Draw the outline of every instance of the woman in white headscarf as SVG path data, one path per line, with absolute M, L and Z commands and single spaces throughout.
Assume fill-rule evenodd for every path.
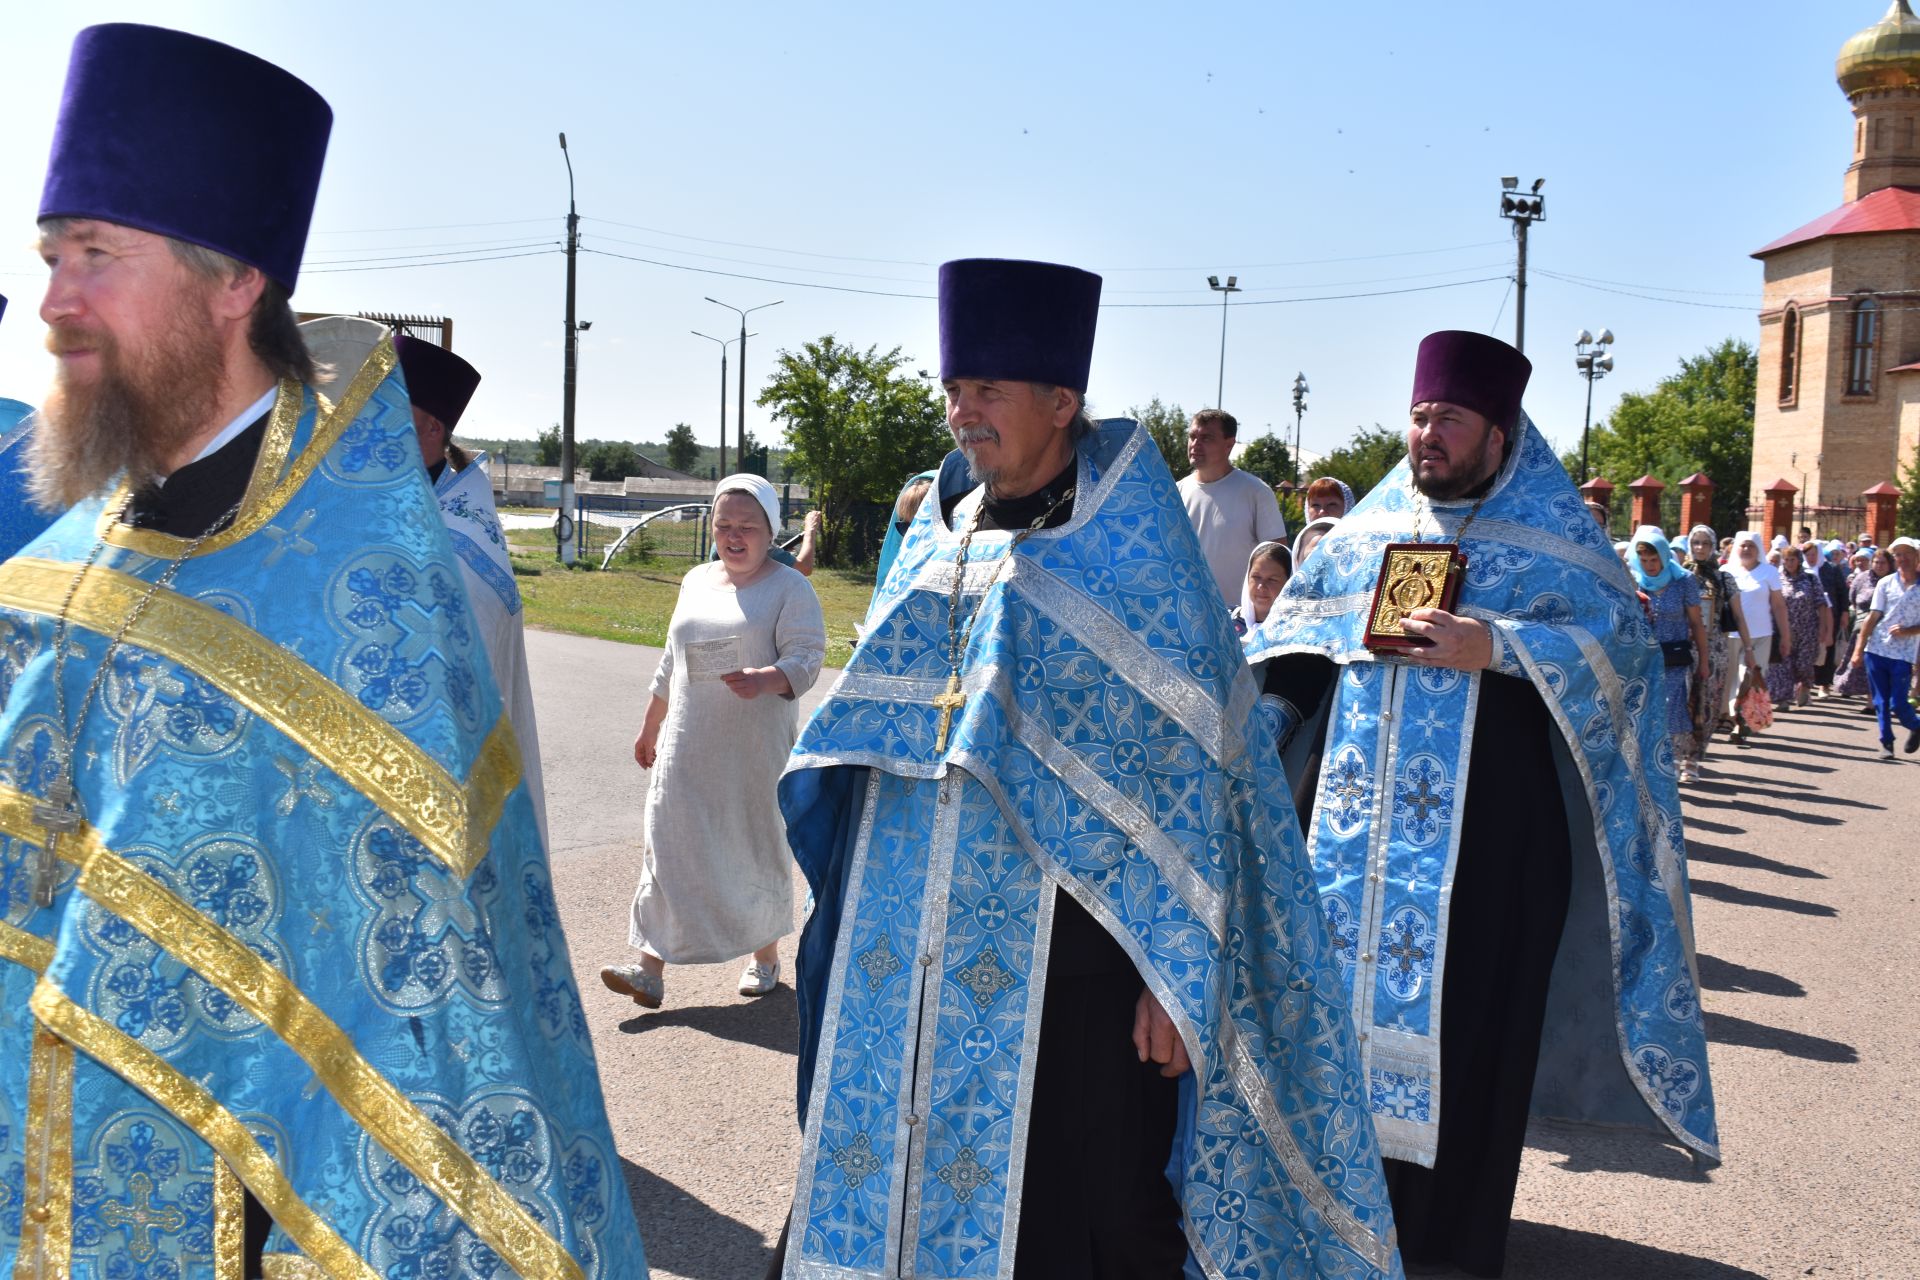
M 719 560 L 698 565 L 684 576 L 634 755 L 649 772 L 643 869 L 631 912 L 630 943 L 639 953 L 637 962 L 602 968 L 603 983 L 649 1009 L 662 1003 L 666 963 L 718 963 L 749 955 L 738 989 L 744 995 L 767 995 L 779 982 L 778 940 L 792 928 L 791 857 L 776 799 L 776 784 L 798 730 L 796 699 L 812 686 L 822 667 L 826 641 L 820 604 L 806 577 L 768 557 L 780 518 L 779 496 L 763 477 L 742 474 L 719 481 L 711 515 Z
M 1295 539 L 1292 550 L 1293 572 L 1298 572 L 1321 540 L 1339 524 L 1338 518 L 1322 517 L 1313 520 L 1303 527 Z
M 1746 667 L 1755 676 L 1746 683 L 1764 682 L 1766 669 L 1774 659 L 1791 657 L 1792 642 L 1782 590 L 1784 585 L 1778 569 L 1762 558 L 1760 537 L 1748 529 L 1734 535 L 1732 562 L 1728 566 L 1754 651 Z M 1730 713 L 1735 719 L 1734 739 L 1743 741 L 1750 730 L 1739 717 L 1738 699 L 1746 689 L 1737 681 L 1730 692 Z

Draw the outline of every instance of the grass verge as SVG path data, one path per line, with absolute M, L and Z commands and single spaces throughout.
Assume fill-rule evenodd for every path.
M 516 545 L 514 559 L 528 625 L 626 643 L 663 646 L 683 575 L 689 566 L 687 560 L 665 560 L 635 565 L 617 565 L 607 570 L 565 570 L 555 562 L 551 550 L 524 552 Z M 827 666 L 842 667 L 850 659 L 856 623 L 863 620 L 874 586 L 871 574 L 818 569 L 809 580 L 821 601 L 828 637 Z

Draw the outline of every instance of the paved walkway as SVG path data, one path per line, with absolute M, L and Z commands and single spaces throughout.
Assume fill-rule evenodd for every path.
M 1712 752 L 1705 782 L 1685 792 L 1696 923 L 1725 1165 L 1702 1179 L 1682 1151 L 1634 1138 L 1535 1126 L 1523 1166 L 1506 1274 L 1513 1280 L 1729 1280 L 1739 1277 L 1908 1277 L 1920 1274 L 1919 1021 L 1914 993 L 1920 970 L 1920 758 L 1878 763 L 1870 723 L 1851 702 L 1788 713 L 1754 745 Z M 551 633 L 529 633 L 560 898 L 618 1140 L 657 1280 L 750 1280 L 760 1274 L 787 1207 L 799 1152 L 793 1110 L 796 1023 L 790 986 L 758 1002 L 734 994 L 735 965 L 670 970 L 667 1006 L 649 1015 L 599 985 L 597 967 L 625 956 L 627 908 L 637 874 L 643 777 L 630 755 L 658 651 Z

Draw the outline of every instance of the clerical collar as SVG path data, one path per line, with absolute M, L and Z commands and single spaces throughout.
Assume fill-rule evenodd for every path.
M 443 458 L 439 461 L 426 467 L 430 484 L 436 484 L 449 463 Z
M 206 459 L 232 441 L 252 424 L 271 410 L 278 393 L 277 384 L 244 410 L 205 445 L 187 465 Z M 155 483 L 164 487 L 167 478 L 162 478 Z
M 1064 469 L 1039 489 L 1032 493 L 1015 498 L 997 499 L 988 494 L 983 495 L 979 528 L 983 530 L 1016 530 L 1026 528 L 1054 507 L 1042 527 L 1053 528 L 1065 524 L 1072 516 L 1073 501 L 1061 502 L 1061 498 L 1077 482 L 1077 457 L 1070 457 Z
M 164 486 L 152 484 L 135 493 L 125 520 L 131 526 L 189 539 L 214 531 L 245 494 L 264 437 L 271 406 L 270 401 L 266 408 L 217 449 L 174 471 Z

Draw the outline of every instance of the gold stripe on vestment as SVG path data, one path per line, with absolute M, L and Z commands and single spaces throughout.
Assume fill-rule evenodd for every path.
M 198 557 L 222 550 L 259 531 L 274 519 L 314 471 L 395 366 L 398 359 L 390 337 L 384 337 L 376 344 L 336 404 L 330 405 L 317 393 L 316 426 L 305 448 L 288 468 L 287 459 L 304 406 L 304 387 L 291 379 L 282 382 L 240 511 L 228 528 L 205 540 L 193 554 Z M 99 535 L 112 544 L 168 562 L 179 556 L 190 540 L 122 524 L 116 519 L 128 495 L 123 485 L 107 502 Z
M 261 1266 L 262 1280 L 319 1280 L 326 1274 L 309 1259 L 299 1255 L 275 1253 L 263 1255 Z
M 269 723 L 401 825 L 462 879 L 485 857 L 506 795 L 521 781 L 517 742 L 503 712 L 476 755 L 466 786 L 404 734 L 306 662 L 233 617 L 192 598 L 167 590 L 155 592 L 126 634 L 124 642 L 164 657 L 201 677 Z M 151 585 L 136 577 L 96 565 L 85 571 L 66 611 L 70 623 L 107 636 L 116 633 Z M 16 557 L 0 565 L 0 605 L 51 618 L 57 617 L 73 581 L 73 567 L 35 557 Z M 38 827 L 29 827 L 23 837 L 37 840 Z
M 73 1049 L 45 1028 L 34 1028 L 28 1080 L 25 1149 L 25 1168 L 19 1249 L 14 1272 L 15 1280 L 67 1280 L 70 1270 L 72 1236 L 72 1205 Z
M 53 960 L 54 948 L 52 942 L 0 921 L 0 958 L 20 965 L 36 973 L 43 973 Z
M 519 1274 L 584 1280 L 580 1266 L 532 1215 L 358 1051 L 350 1037 L 284 973 L 139 868 L 105 846 L 94 828 L 84 824 L 58 844 L 59 855 L 81 867 L 76 889 L 135 928 L 163 950 L 248 1010 L 305 1061 L 342 1110 L 435 1194 Z M 41 832 L 33 824 L 33 798 L 11 788 L 0 788 L 0 831 L 32 842 Z
M 223 1158 L 216 1154 L 214 1158 L 213 1201 L 213 1254 L 214 1280 L 247 1280 L 244 1274 L 245 1251 L 245 1196 L 241 1182 Z
M 112 1025 L 74 1003 L 43 978 L 30 1001 L 35 1016 L 63 1040 L 108 1067 L 160 1104 L 207 1142 L 264 1205 L 287 1235 L 334 1280 L 380 1280 L 379 1276 L 295 1191 L 282 1170 L 250 1131 L 202 1087 Z

